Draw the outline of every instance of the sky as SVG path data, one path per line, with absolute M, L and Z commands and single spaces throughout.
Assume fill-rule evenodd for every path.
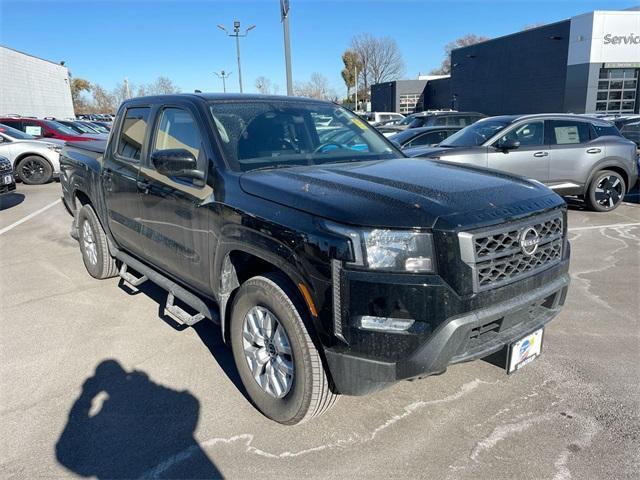
M 242 77 L 245 92 L 254 92 L 256 77 L 265 76 L 285 94 L 286 88 L 282 25 L 278 0 L 247 1 L 243 0 L 147 0 L 139 1 L 117 0 L 0 0 L 0 44 L 27 53 L 56 62 L 65 61 L 73 76 L 87 79 L 110 90 L 126 77 L 134 85 L 151 82 L 161 75 L 168 77 L 183 91 L 222 91 L 222 82 L 213 72 L 224 70 L 232 73 L 227 82 L 228 91 L 238 91 L 238 77 L 234 39 L 227 36 L 215 26 L 223 23 L 229 30 L 236 18 L 243 27 L 257 25 L 241 42 Z M 443 58 L 443 48 L 446 43 L 468 33 L 492 37 L 513 33 L 528 25 L 554 22 L 593 10 L 617 10 L 640 5 L 639 0 L 470 0 L 464 1 L 396 0 L 290 0 L 290 23 L 293 82 L 307 81 L 313 72 L 323 73 L 339 96 L 347 92 L 340 75 L 342 67 L 341 56 L 353 36 L 360 33 L 391 37 L 397 42 L 405 62 L 405 78 L 414 78 L 438 66 Z

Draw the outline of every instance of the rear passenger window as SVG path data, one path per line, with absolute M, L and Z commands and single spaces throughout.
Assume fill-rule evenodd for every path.
M 117 154 L 131 160 L 140 161 L 141 152 L 148 127 L 148 121 L 150 110 L 148 107 L 127 108 L 121 129 L 117 149 Z
M 590 140 L 589 130 L 589 126 L 587 123 L 568 120 L 550 120 L 550 141 L 552 145 L 565 145 L 585 143 Z
M 592 125 L 596 134 L 596 137 L 607 136 L 620 136 L 620 133 L 616 126 L 603 123 L 593 123 Z
M 154 144 L 154 151 L 172 149 L 185 149 L 192 153 L 197 160 L 199 157 L 202 141 L 198 127 L 194 119 L 190 113 L 184 110 L 176 108 L 166 108 L 162 112 Z

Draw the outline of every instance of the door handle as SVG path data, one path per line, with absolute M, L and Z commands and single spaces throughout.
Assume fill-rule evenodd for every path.
M 548 156 L 548 152 L 540 151 L 541 152 L 536 152 L 532 155 L 535 157 L 544 157 Z
M 586 153 L 590 154 L 594 154 L 601 153 L 601 149 L 599 148 L 591 148 L 586 150 Z
M 148 194 L 150 189 L 150 183 L 147 181 L 142 181 L 138 180 L 136 183 L 139 190 L 141 190 L 144 194 Z

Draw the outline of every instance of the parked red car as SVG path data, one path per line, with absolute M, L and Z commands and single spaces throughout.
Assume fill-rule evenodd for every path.
M 0 119 L 0 123 L 7 125 L 39 138 L 56 139 L 67 141 L 84 141 L 100 139 L 99 136 L 84 135 L 80 135 L 70 128 L 55 121 L 22 117 L 6 117 Z

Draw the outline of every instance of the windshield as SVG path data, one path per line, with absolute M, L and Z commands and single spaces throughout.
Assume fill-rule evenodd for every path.
M 9 126 L 0 123 L 0 132 L 1 132 L 15 139 L 34 140 L 37 138 L 28 134 Z
M 507 120 L 497 119 L 490 119 L 486 120 L 481 120 L 455 133 L 439 144 L 442 147 L 471 147 L 481 145 L 511 123 Z
M 398 153 L 371 127 L 356 115 L 338 105 L 289 100 L 283 101 L 265 100 L 248 102 L 223 102 L 211 104 L 210 109 L 221 139 L 224 154 L 231 169 L 244 172 L 256 169 L 374 160 L 397 157 Z
M 76 132 L 71 128 L 64 125 L 56 121 L 49 121 L 47 120 L 43 122 L 49 127 L 58 133 L 66 135 L 77 135 L 77 132 Z

